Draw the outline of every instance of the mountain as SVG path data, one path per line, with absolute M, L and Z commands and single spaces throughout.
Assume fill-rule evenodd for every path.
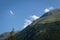
M 14 35 L 20 31 L 16 31 L 12 30 L 11 32 L 6 32 L 2 34 L 0 34 L 0 40 L 4 40 L 8 38 L 12 35 Z
M 43 15 L 38 19 L 34 21 L 31 25 L 29 25 L 24 29 L 18 33 L 16 35 L 15 33 L 16 40 L 60 40 L 60 9 L 56 9 L 51 11 L 49 12 L 48 12 Z
M 4 40 L 60 40 L 60 9 L 54 9 L 56 10 L 51 10 L 51 11 L 44 14 L 38 19 L 32 22 L 33 23 L 29 25 L 24 29 L 16 33 L 16 34 L 9 37 Z
M 6 38 L 8 37 L 6 36 L 10 36 L 10 33 L 8 32 L 6 32 L 0 35 L 0 40 L 2 40 Z

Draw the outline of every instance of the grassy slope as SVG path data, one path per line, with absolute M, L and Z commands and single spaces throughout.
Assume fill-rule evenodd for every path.
M 53 14 L 49 16 L 44 17 L 37 20 L 33 23 L 20 32 L 15 35 L 16 36 L 16 40 L 60 40 L 60 12 L 56 11 L 51 13 L 53 13 Z
M 19 32 L 15 34 L 12 38 L 15 40 L 60 40 L 60 10 L 54 11 L 54 10 L 50 12 L 49 11 L 47 16 L 45 15 L 42 17 L 36 20 L 30 25 L 29 24 L 26 28 Z M 49 14 L 52 13 L 51 15 Z M 10 36 L 10 38 L 11 38 L 11 37 Z

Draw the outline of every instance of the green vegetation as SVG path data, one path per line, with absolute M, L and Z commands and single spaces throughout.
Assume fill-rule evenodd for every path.
M 60 40 L 60 10 L 53 10 L 45 14 L 40 18 L 34 21 L 33 22 L 31 25 L 29 25 L 24 29 L 18 32 L 14 35 L 13 36 L 14 30 L 14 28 L 11 32 L 10 35 L 11 36 L 6 39 L 9 40 Z
M 16 40 L 60 40 L 60 11 L 54 11 L 56 10 L 49 12 L 45 14 L 40 18 L 36 20 L 30 25 L 28 26 L 23 30 L 15 35 L 16 36 Z M 50 13 L 51 13 L 51 14 L 50 15 Z
M 55 21 L 57 22 L 50 23 L 40 24 L 40 27 L 39 24 L 35 25 L 36 26 L 31 27 L 28 29 L 26 29 L 22 31 L 16 35 L 14 36 L 16 36 L 16 40 L 60 40 L 60 21 Z
M 15 36 L 11 36 L 7 39 L 10 40 L 16 40 Z
M 14 27 L 10 33 L 10 35 L 7 40 L 16 40 L 15 36 L 14 35 Z

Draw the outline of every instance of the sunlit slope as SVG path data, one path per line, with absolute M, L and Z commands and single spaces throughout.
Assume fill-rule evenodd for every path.
M 33 22 L 32 24 L 27 26 L 26 28 L 19 32 L 14 35 L 15 39 L 16 40 L 60 40 L 60 9 L 56 9 L 51 11 L 49 12 L 48 12 L 43 15 L 38 19 L 34 21 Z

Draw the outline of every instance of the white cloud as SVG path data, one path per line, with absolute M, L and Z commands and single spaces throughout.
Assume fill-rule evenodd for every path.
M 50 10 L 46 8 L 44 11 L 45 13 L 50 11 Z
M 55 8 L 53 7 L 49 7 L 50 10 L 53 10 Z
M 33 16 L 30 16 L 29 20 L 27 19 L 23 20 L 25 21 L 23 28 L 25 28 L 33 22 L 31 21 L 34 20 L 35 20 L 39 18 L 39 17 L 35 15 L 31 15 Z M 32 20 L 31 20 L 31 19 L 32 19 Z
M 33 16 L 29 16 L 34 20 L 35 20 L 39 18 L 39 17 L 35 15 L 31 15 Z
M 13 11 L 11 9 L 10 11 L 10 15 L 14 15 Z
M 29 21 L 28 19 L 23 20 L 25 21 L 23 28 L 25 28 L 33 22 L 31 21 L 38 19 L 39 17 L 35 15 L 33 15 L 29 17 Z M 53 7 L 48 7 L 50 8 L 47 8 L 43 11 L 46 12 L 50 12 L 48 11 L 53 10 Z
M 54 9 L 54 7 L 48 7 L 50 8 L 45 8 L 44 12 L 47 13 L 45 12 L 49 12 L 49 11 Z
M 32 23 L 32 21 L 27 19 L 25 19 L 25 22 L 23 28 L 24 26 L 24 28 Z

